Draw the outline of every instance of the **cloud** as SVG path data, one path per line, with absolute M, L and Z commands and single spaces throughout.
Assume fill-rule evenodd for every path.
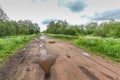
M 99 20 L 97 21 L 105 20 L 109 20 L 111 18 L 115 19 L 120 20 L 120 9 L 114 9 L 116 10 L 111 10 L 103 12 L 104 13 L 99 13 L 95 14 L 95 17 L 94 15 L 93 20 Z
M 32 0 L 32 2 L 35 2 L 37 0 Z
M 80 12 L 84 10 L 87 5 L 86 4 L 84 0 L 55 0 L 57 1 L 57 5 L 60 7 L 61 6 L 68 8 L 70 11 L 75 12 Z M 41 1 L 52 2 L 52 0 L 39 0 Z M 38 0 L 32 0 L 32 2 L 36 2 Z
M 31 1 L 33 2 L 40 1 L 38 0 L 33 0 Z M 46 1 L 47 2 L 51 0 L 40 0 L 41 1 Z
M 58 19 L 46 19 L 41 22 L 43 25 L 49 24 L 51 21 L 58 21 Z
M 90 20 L 92 19 L 92 17 L 87 15 L 83 15 L 79 17 L 82 18 L 86 18 Z
M 70 8 L 70 11 L 75 12 L 80 12 L 84 10 L 87 5 L 86 4 L 83 0 L 78 0 L 74 2 L 68 2 L 65 4 L 65 8 L 66 6 L 69 10 Z

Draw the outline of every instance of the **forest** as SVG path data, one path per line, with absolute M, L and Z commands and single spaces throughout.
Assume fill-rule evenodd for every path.
M 33 23 L 29 20 L 20 20 L 18 21 L 10 20 L 6 13 L 0 8 L 0 37 L 7 36 L 17 35 L 22 34 L 27 35 L 32 34 L 36 34 L 40 32 L 40 28 L 38 24 L 37 23 Z
M 116 21 L 115 20 L 111 18 L 109 21 L 110 22 L 103 22 L 100 24 L 99 24 L 96 22 L 89 23 L 85 25 L 71 25 L 66 22 L 67 21 L 63 21 L 59 20 L 58 22 L 50 22 L 47 26 L 47 30 L 44 32 L 48 33 L 57 34 L 74 35 L 89 35 L 96 36 L 105 37 L 109 37 L 120 38 L 120 22 Z

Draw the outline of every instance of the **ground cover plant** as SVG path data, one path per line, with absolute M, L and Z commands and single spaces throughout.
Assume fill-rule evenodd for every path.
M 120 39 L 118 38 L 107 38 L 95 37 L 86 36 L 82 37 L 78 37 L 80 38 L 75 41 L 75 45 L 82 48 L 95 52 L 95 54 L 96 54 L 100 55 L 105 56 L 112 59 L 113 60 L 120 62 Z
M 26 35 L 12 36 L 7 36 L 0 38 L 0 63 L 2 63 L 8 56 L 16 51 L 21 48 L 30 40 L 34 37 L 38 35 L 34 34 L 32 35 Z

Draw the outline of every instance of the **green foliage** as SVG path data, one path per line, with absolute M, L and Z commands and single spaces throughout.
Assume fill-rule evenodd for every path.
M 1 38 L 0 39 L 0 63 L 7 58 L 10 54 L 14 52 L 25 45 L 26 42 L 30 40 L 34 37 L 38 35 L 34 34 L 32 35 L 28 35 L 14 36 L 8 36 Z
M 91 22 L 93 23 L 90 23 L 84 27 L 87 28 L 85 30 L 86 34 L 95 34 L 93 33 L 97 30 L 98 24 L 95 22 Z
M 0 20 L 1 18 L 4 22 L 5 21 L 9 19 L 7 15 L 3 10 L 0 5 Z
M 87 49 L 91 51 L 93 51 L 97 53 L 95 54 L 103 55 L 108 57 L 116 61 L 119 61 L 120 63 L 120 39 L 108 38 L 95 37 L 91 37 L 88 36 L 84 37 L 78 37 L 80 38 L 76 40 L 75 43 L 77 46 Z
M 48 33 L 55 34 L 59 34 L 72 35 L 78 35 L 83 33 L 83 28 L 82 27 L 84 26 L 76 26 L 78 25 L 73 26 L 67 25 L 69 24 L 65 21 L 59 21 L 57 22 L 50 22 L 48 26 L 47 27 L 46 33 L 47 32 Z
M 0 20 L 0 37 L 4 36 L 8 36 L 22 34 L 26 34 L 24 35 L 30 34 L 39 33 L 40 32 L 40 28 L 39 28 L 38 24 L 34 23 L 30 22 L 32 21 L 26 20 L 23 21 L 21 20 L 17 22 L 15 21 L 6 21 Z
M 39 33 L 40 32 L 40 28 L 37 23 L 33 23 L 29 20 L 23 20 L 25 21 L 19 20 L 18 22 L 14 21 L 10 21 L 7 15 L 2 9 L 0 6 L 0 37 L 4 36 L 8 36 L 22 34 L 26 34 L 24 35 Z
M 5 58 L 18 49 L 24 46 L 25 43 L 34 37 L 39 33 L 40 33 L 40 28 L 37 23 L 33 23 L 29 20 L 23 20 L 25 21 L 19 20 L 18 22 L 14 21 L 10 21 L 6 13 L 4 13 L 4 12 L 1 8 L 0 6 L 0 64 L 4 59 L 5 61 Z M 19 36 L 20 34 L 22 36 Z M 22 35 L 24 34 L 25 36 Z M 34 35 L 29 35 L 32 34 Z M 16 36 L 17 34 L 18 36 Z
M 54 34 L 58 34 L 73 35 L 91 35 L 103 37 L 109 37 L 120 38 L 120 22 L 110 22 L 106 23 L 104 22 L 99 25 L 95 22 L 90 23 L 86 25 L 79 25 L 81 26 L 75 25 L 70 25 L 65 21 L 59 21 L 57 22 L 50 22 L 48 26 L 47 25 L 47 30 L 43 32 L 45 32 Z
M 103 23 L 98 27 L 94 33 L 96 36 L 107 37 L 111 37 L 120 38 L 120 22 L 115 22 L 113 23 Z

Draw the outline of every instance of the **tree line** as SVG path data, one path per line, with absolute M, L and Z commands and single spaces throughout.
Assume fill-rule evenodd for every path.
M 1 8 L 0 6 L 0 37 L 4 36 L 8 36 L 22 34 L 26 34 L 24 35 L 39 33 L 40 32 L 40 28 L 38 24 L 37 23 L 33 23 L 29 20 L 21 20 L 17 21 L 9 20 L 8 16 L 7 15 Z
M 24 35 L 39 33 L 40 32 L 40 28 L 38 24 L 37 23 L 33 23 L 29 20 L 23 20 L 25 21 L 19 20 L 18 22 L 14 21 L 6 21 L 0 20 L 0 37 L 4 36 L 8 36 L 22 34 L 26 34 Z
M 111 37 L 120 38 L 120 22 L 117 22 L 113 20 L 111 22 L 111 20 L 108 22 L 104 22 L 100 24 L 96 23 L 98 22 L 93 22 L 86 25 L 71 25 L 69 24 L 65 21 L 60 20 L 56 22 L 53 21 L 51 22 L 47 25 L 47 30 L 43 32 L 55 34 L 57 34 L 73 35 L 91 35 L 96 36 L 107 37 Z

